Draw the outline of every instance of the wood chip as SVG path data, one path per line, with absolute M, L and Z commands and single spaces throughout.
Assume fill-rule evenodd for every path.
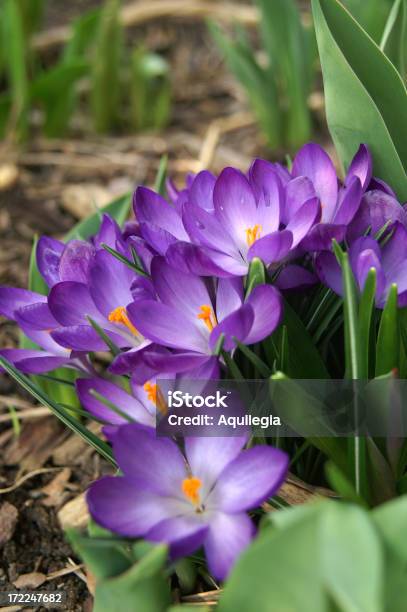
M 84 528 L 87 524 L 90 518 L 85 499 L 85 494 L 82 494 L 71 500 L 62 507 L 57 514 L 58 519 L 63 529 L 70 528 Z
M 18 518 L 18 512 L 17 508 L 8 502 L 4 502 L 0 507 L 0 547 L 7 543 L 12 538 L 14 531 Z
M 32 572 L 25 574 L 21 574 L 13 583 L 16 588 L 21 589 L 26 589 L 28 588 L 35 589 L 41 585 L 46 581 L 47 577 L 46 575 L 40 572 Z

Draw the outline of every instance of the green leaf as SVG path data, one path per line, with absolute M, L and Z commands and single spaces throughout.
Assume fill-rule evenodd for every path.
M 399 536 L 407 532 L 407 496 L 404 496 L 388 502 L 374 509 L 372 513 L 373 520 L 379 529 L 381 534 L 386 541 L 387 544 L 402 561 L 407 565 L 407 539 Z
M 133 52 L 131 57 L 130 82 L 129 86 L 130 92 L 130 117 L 132 125 L 136 130 L 152 129 L 156 130 L 161 129 L 168 123 L 171 107 L 171 89 L 169 75 L 170 70 L 167 62 L 162 56 L 148 51 L 143 47 L 138 47 Z
M 6 359 L 0 355 L 0 364 L 9 375 L 39 402 L 46 407 L 47 407 L 69 428 L 97 450 L 104 458 L 116 466 L 110 446 L 105 442 L 100 439 L 83 425 L 64 408 L 59 405 L 32 381 L 26 376 L 20 372 Z
M 344 0 L 343 3 L 348 9 L 363 28 L 373 39 L 379 45 L 392 4 L 392 0 L 369 0 L 365 1 L 357 0 Z
M 367 275 L 364 288 L 361 297 L 359 307 L 359 324 L 360 346 L 362 364 L 361 365 L 361 377 L 367 379 L 371 376 L 374 365 L 374 355 L 371 350 L 373 339 L 373 316 L 375 305 L 376 279 L 376 269 L 372 268 Z
M 86 239 L 97 232 L 100 226 L 101 216 L 104 213 L 108 214 L 115 219 L 119 226 L 122 226 L 128 216 L 131 205 L 131 193 L 119 197 L 104 207 L 99 209 L 92 215 L 81 221 L 76 225 L 65 235 L 64 240 L 66 242 L 74 238 Z
M 258 355 L 252 350 L 248 347 L 239 341 L 240 340 L 235 339 L 237 346 L 247 359 L 252 363 L 259 374 L 265 378 L 269 377 L 271 373 L 270 369 Z
M 4 0 L 4 4 L 1 27 L 2 26 L 1 37 L 7 50 L 5 55 L 7 76 L 11 95 L 11 103 L 10 128 L 19 138 L 23 138 L 27 135 L 28 125 L 28 88 L 27 57 L 26 38 L 25 40 L 23 17 L 19 3 L 14 0 Z
M 325 364 L 313 341 L 311 336 L 307 331 L 303 323 L 291 306 L 285 300 L 284 307 L 284 314 L 282 323 L 287 329 L 287 337 L 289 353 L 289 366 L 286 374 L 292 378 L 314 379 L 323 379 L 330 378 Z
M 383 310 L 380 322 L 376 350 L 376 377 L 387 374 L 391 371 L 399 367 L 400 345 L 400 334 L 398 320 L 397 297 L 397 285 L 393 284 L 389 292 L 386 304 Z
M 158 192 L 161 196 L 166 197 L 166 186 L 165 186 L 168 168 L 168 155 L 163 155 L 160 159 L 160 161 L 154 187 L 156 192 Z
M 380 44 L 381 49 L 389 58 L 400 73 L 403 78 L 406 74 L 407 48 L 407 0 L 395 0 L 387 21 Z
M 401 201 L 407 200 L 407 94 L 405 86 L 397 71 L 388 59 L 345 9 L 338 0 L 312 0 L 313 13 L 324 80 L 327 119 L 329 128 L 339 156 L 344 166 L 347 167 L 361 142 L 366 143 L 371 149 L 374 161 L 374 173 L 392 185 Z
M 284 135 L 286 144 L 291 148 L 297 148 L 309 140 L 311 132 L 311 121 L 307 102 L 308 94 L 312 86 L 312 81 L 310 77 L 312 70 L 309 64 L 310 59 L 307 36 L 301 23 L 299 10 L 294 0 L 255 0 L 261 11 L 260 29 L 262 36 L 263 44 L 269 56 L 269 71 L 273 79 L 279 83 L 281 97 L 287 100 Z
M 69 540 L 76 553 L 82 558 L 88 568 L 97 579 L 101 579 L 119 575 L 130 567 L 131 562 L 128 555 L 124 549 L 122 544 L 116 542 L 108 536 L 104 538 L 91 537 L 82 535 L 76 529 L 68 529 L 66 533 Z
M 241 38 L 235 42 L 222 33 L 218 25 L 214 23 L 209 23 L 209 28 L 216 43 L 223 54 L 231 71 L 244 88 L 249 99 L 254 112 L 271 148 L 280 147 L 282 140 L 282 123 L 277 84 L 274 78 L 259 65 L 250 46 Z
M 94 50 L 92 65 L 91 92 L 91 108 L 94 125 L 97 132 L 104 133 L 115 127 L 120 116 L 120 68 L 123 44 L 122 28 L 119 19 L 120 0 L 105 0 L 101 15 L 96 44 Z
M 367 506 L 365 501 L 357 492 L 353 484 L 334 462 L 328 462 L 325 467 L 325 470 L 328 481 L 332 488 L 344 499 L 358 504 L 363 506 Z
M 116 577 L 103 580 L 97 584 L 96 589 L 94 607 L 94 612 L 115 612 L 119 609 L 128 612 L 166 612 L 168 607 L 171 603 L 171 596 L 168 582 L 165 578 L 163 571 L 167 556 L 167 547 L 163 545 L 158 545 L 149 553 L 142 558 L 139 562 L 122 574 Z
M 265 268 L 263 262 L 259 258 L 255 257 L 250 263 L 249 270 L 247 278 L 246 287 L 246 297 L 248 297 L 253 289 L 258 285 L 265 283 Z
M 358 379 L 362 378 L 363 372 L 363 366 L 360 342 L 359 326 L 357 313 L 358 309 L 355 280 L 350 266 L 348 254 L 343 252 L 335 240 L 333 244 L 335 254 L 342 271 L 342 282 L 344 295 L 343 300 L 345 332 L 346 377 L 352 379 Z

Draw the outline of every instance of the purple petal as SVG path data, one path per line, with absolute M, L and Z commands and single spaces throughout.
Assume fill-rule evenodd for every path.
M 69 354 L 65 357 L 60 357 L 38 350 L 14 349 L 2 349 L 0 354 L 17 367 L 21 372 L 28 374 L 39 374 L 52 371 L 69 363 L 70 359 Z M 0 372 L 3 370 L 0 366 Z
M 40 302 L 46 302 L 47 300 L 46 296 L 24 289 L 2 286 L 4 287 L 0 287 L 0 314 L 9 319 L 13 320 L 15 311 L 25 306 Z
M 320 199 L 322 207 L 322 219 L 324 222 L 331 221 L 336 207 L 338 191 L 338 180 L 334 166 L 330 158 L 318 144 L 310 143 L 303 146 L 297 154 L 294 160 L 292 171 L 293 177 L 304 176 L 310 179 L 314 186 L 317 195 Z
M 192 475 L 198 478 L 202 481 L 201 495 L 204 500 L 212 489 L 222 471 L 238 456 L 247 441 L 247 437 L 227 437 L 223 438 L 215 437 L 191 437 L 185 439 L 185 451 Z
M 15 312 L 16 320 L 20 326 L 26 325 L 39 330 L 50 330 L 58 327 L 58 323 L 52 314 L 47 303 L 39 302 L 39 303 L 27 305 L 21 308 Z
M 232 168 L 225 168 L 220 175 L 216 182 L 213 195 L 216 214 L 221 223 L 231 236 L 238 247 L 247 247 L 246 238 L 246 230 L 254 225 L 257 211 L 256 204 L 253 192 L 249 183 L 245 176 L 237 170 Z
M 122 425 L 113 441 L 113 448 L 115 457 L 126 478 L 143 482 L 148 489 L 162 495 L 179 499 L 182 503 L 185 499 L 182 490 L 182 482 L 187 476 L 186 464 L 182 454 L 176 444 L 170 438 L 157 438 L 155 433 L 152 429 L 133 424 Z
M 213 214 L 196 205 L 189 204 L 184 207 L 183 220 L 186 229 L 192 241 L 201 245 L 235 256 L 238 249 L 225 227 L 221 223 L 217 217 Z
M 362 194 L 362 186 L 358 177 L 353 177 L 348 183 L 346 188 L 341 193 L 341 197 L 332 222 L 339 225 L 348 225 L 352 220 L 360 207 Z
M 162 542 L 170 544 L 170 553 L 173 560 L 190 554 L 200 547 L 203 543 L 208 530 L 207 526 L 193 516 L 180 516 L 165 520 L 151 529 L 146 535 L 146 539 L 155 542 Z
M 66 281 L 54 285 L 49 294 L 48 303 L 52 314 L 59 323 L 65 326 L 69 326 L 88 323 L 86 316 L 88 315 L 98 322 L 103 321 L 100 313 L 97 309 L 89 292 L 87 285 L 71 281 Z
M 157 257 L 152 261 L 151 274 L 154 286 L 158 296 L 163 303 L 175 309 L 189 317 L 195 322 L 200 311 L 202 305 L 211 305 L 211 300 L 205 284 L 199 276 L 184 273 L 171 266 L 162 257 Z
M 124 424 L 129 421 L 111 409 L 90 393 L 91 389 L 95 391 L 118 407 L 121 411 L 137 422 L 145 425 L 153 427 L 155 423 L 155 419 L 137 399 L 125 391 L 120 387 L 101 378 L 81 378 L 76 380 L 76 387 L 79 398 L 84 408 L 97 418 L 111 424 Z
M 90 514 L 98 524 L 114 532 L 127 537 L 139 537 L 144 535 L 153 527 L 164 519 L 168 517 L 169 509 L 157 494 L 146 489 L 142 486 L 136 487 L 133 481 L 120 477 L 106 476 L 92 484 L 88 492 L 86 498 Z
M 140 300 L 129 305 L 127 309 L 128 315 L 132 323 L 141 334 L 153 342 L 169 347 L 186 349 L 204 353 L 208 351 L 208 335 L 204 323 L 200 326 L 191 321 L 191 318 L 185 315 L 174 308 L 164 304 L 150 300 Z M 202 326 L 202 334 L 200 329 Z
M 56 329 L 51 332 L 51 336 L 58 344 L 71 350 L 84 351 L 105 351 L 110 350 L 102 339 L 90 325 L 74 325 Z M 122 348 L 129 345 L 123 337 L 108 330 L 104 329 L 105 332 L 115 344 Z
M 259 221 L 262 227 L 263 234 L 267 234 L 275 231 L 279 228 L 281 212 L 283 208 L 284 193 L 281 180 L 276 172 L 274 167 L 271 163 L 261 159 L 256 159 L 253 163 L 249 171 L 249 179 L 258 203 Z
M 165 255 L 169 247 L 173 244 L 177 243 L 177 239 L 167 231 L 151 223 L 140 223 L 140 231 L 143 238 L 150 247 L 156 252 L 161 255 Z
M 216 180 L 216 178 L 210 171 L 205 170 L 198 173 L 194 179 L 189 189 L 188 195 L 188 199 L 190 203 L 205 209 L 208 210 L 213 210 L 213 192 Z
M 243 284 L 240 277 L 231 277 L 233 278 L 219 279 L 216 294 L 216 313 L 218 321 L 221 321 L 227 316 L 241 306 L 243 302 Z
M 230 463 L 225 468 L 221 473 L 207 503 L 213 503 L 223 511 L 233 513 L 248 510 L 256 507 L 276 493 L 284 481 L 288 471 L 289 457 L 286 453 L 276 448 L 263 445 L 242 452 Z
M 332 240 L 334 239 L 338 242 L 343 242 L 346 232 L 346 226 L 342 225 L 337 225 L 326 223 L 318 223 L 311 228 L 308 234 L 301 243 L 301 246 L 308 251 L 315 251 L 332 250 Z
M 255 241 L 249 249 L 248 254 L 248 258 L 250 262 L 254 257 L 259 257 L 266 265 L 280 261 L 286 257 L 291 248 L 293 240 L 293 235 L 290 231 L 282 230 L 267 235 Z
M 225 335 L 223 347 L 226 351 L 232 350 L 235 346 L 234 338 L 242 342 L 245 342 L 253 325 L 254 319 L 254 312 L 252 306 L 246 303 L 219 322 L 211 333 L 209 343 L 212 350 L 214 349 L 221 334 Z
M 65 247 L 63 243 L 50 237 L 42 236 L 38 241 L 36 249 L 36 262 L 40 273 L 49 287 L 51 287 L 60 280 L 59 273 L 59 263 L 61 255 Z
M 407 226 L 407 213 L 395 198 L 392 197 L 379 191 L 372 191 L 367 193 L 366 193 L 363 199 L 363 203 L 367 208 L 369 213 L 371 229 L 373 233 L 377 232 L 388 222 L 400 222 L 402 225 Z
M 315 264 L 315 268 L 321 281 L 339 295 L 343 295 L 342 276 L 341 269 L 333 253 L 325 251 L 321 253 L 316 257 Z
M 387 183 L 380 179 L 376 177 L 373 177 L 369 185 L 369 190 L 373 191 L 377 190 L 387 194 L 391 196 L 392 198 L 397 199 L 397 197 L 395 193 L 392 189 Z
M 95 247 L 100 248 L 103 243 L 117 250 L 124 250 L 125 245 L 124 244 L 120 228 L 115 220 L 107 214 L 105 212 L 102 217 L 102 221 L 98 233 L 93 237 L 92 241 Z
M 387 277 L 392 275 L 392 270 L 399 266 L 399 264 L 407 259 L 407 229 L 400 223 L 395 223 L 394 232 L 383 248 L 381 258 L 382 265 Z
M 282 218 L 282 222 L 286 225 L 290 222 L 291 219 L 305 203 L 311 199 L 315 198 L 315 190 L 313 184 L 307 177 L 301 176 L 293 179 L 286 185 L 286 189 L 284 211 Z
M 182 242 L 178 242 L 169 247 L 166 254 L 166 258 L 169 264 L 178 269 L 184 272 L 202 276 L 206 276 L 229 277 L 233 275 L 244 276 L 247 271 L 247 264 L 240 258 L 241 263 L 233 257 L 226 254 L 193 244 Z
M 275 288 L 270 285 L 258 285 L 251 292 L 246 302 L 252 307 L 254 314 L 254 319 L 250 330 L 244 341 L 245 344 L 253 344 L 262 340 L 272 333 L 276 329 L 280 322 L 282 317 L 283 308 L 281 295 Z
M 179 240 L 188 240 L 188 238 L 179 215 L 172 205 L 158 194 L 151 190 L 145 187 L 138 187 L 134 197 L 134 209 L 136 218 L 140 223 L 144 223 L 148 225 L 152 224 L 164 230 L 175 237 Z
M 135 273 L 129 268 L 108 252 L 103 250 L 97 253 L 90 268 L 89 275 L 89 293 L 98 311 L 108 318 L 109 314 L 118 307 L 125 307 L 134 300 L 130 288 L 136 277 Z
M 383 271 L 380 261 L 376 253 L 371 249 L 366 249 L 359 254 L 354 270 L 353 269 L 358 285 L 362 292 L 369 272 L 373 267 L 376 271 L 376 295 L 378 299 L 383 292 L 386 280 Z
M 368 148 L 365 144 L 361 144 L 350 165 L 347 174 L 345 181 L 345 185 L 349 185 L 353 178 L 356 177 L 360 180 L 362 189 L 364 192 L 371 181 L 372 175 L 372 160 L 370 152 Z
M 317 277 L 311 272 L 301 266 L 292 264 L 294 265 L 289 265 L 282 269 L 274 284 L 279 289 L 283 291 L 294 289 L 305 289 L 317 283 L 318 281 Z
M 240 555 L 250 543 L 254 535 L 255 529 L 251 519 L 245 514 L 237 514 L 231 515 L 219 512 L 212 518 L 208 535 L 206 536 L 204 546 L 209 568 L 212 574 L 218 579 L 222 580 L 226 579 L 236 561 L 237 561 Z
M 320 206 L 318 198 L 313 198 L 313 199 L 306 201 L 291 218 L 286 228 L 287 231 L 291 231 L 293 238 L 291 249 L 298 245 L 301 241 L 308 233 L 319 215 L 320 210 Z
M 66 246 L 60 258 L 59 265 L 59 276 L 61 281 L 73 281 L 87 284 L 89 266 L 95 253 L 95 248 L 90 244 L 86 242 L 78 240 L 71 240 Z

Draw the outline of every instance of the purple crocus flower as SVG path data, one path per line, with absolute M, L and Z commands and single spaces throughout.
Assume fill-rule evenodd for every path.
M 134 326 L 130 320 L 127 312 L 127 307 L 134 299 L 132 289 L 134 282 L 136 287 L 136 295 L 140 288 L 138 284 L 139 278 L 133 271 L 110 254 L 104 250 L 100 250 L 94 256 L 89 266 L 86 282 L 66 281 L 58 283 L 52 287 L 48 300 L 50 311 L 58 322 L 60 327 L 51 334 L 56 341 L 63 346 L 77 350 L 94 351 L 102 351 L 107 349 L 106 345 L 91 325 L 87 317 L 91 318 L 98 324 L 117 346 L 121 348 L 135 347 L 139 348 L 145 345 L 144 338 Z
M 202 275 L 231 276 L 243 276 L 247 273 L 250 262 L 254 257 L 259 257 L 267 264 L 281 261 L 298 245 L 317 219 L 319 212 L 319 204 L 316 197 L 307 198 L 300 203 L 283 226 L 281 216 L 284 194 L 280 178 L 273 165 L 261 160 L 256 160 L 249 171 L 249 178 L 234 168 L 225 168 L 217 179 L 209 172 L 202 172 L 195 177 L 188 191 L 182 195 L 183 205 L 179 204 L 180 194 L 176 206 L 171 206 L 160 196 L 145 188 L 138 188 L 135 197 L 135 211 L 137 218 L 141 219 L 140 227 L 142 235 L 157 252 L 167 257 L 169 263 L 186 271 Z
M 263 445 L 241 452 L 247 439 L 241 437 L 219 438 L 190 438 L 185 440 L 185 456 L 171 439 L 158 439 L 152 431 L 133 424 L 121 426 L 112 439 L 114 454 L 124 476 L 118 477 L 107 476 L 93 484 L 86 496 L 90 512 L 95 521 L 104 527 L 123 536 L 134 538 L 143 537 L 152 542 L 164 542 L 169 545 L 172 558 L 184 556 L 203 546 L 211 573 L 218 579 L 225 579 L 241 553 L 251 541 L 255 528 L 246 511 L 256 507 L 275 493 L 283 482 L 288 469 L 288 456 L 280 450 Z
M 289 209 L 298 197 L 298 193 L 305 191 L 309 197 L 316 195 L 320 201 L 321 209 L 321 218 L 319 223 L 315 224 L 303 241 L 301 246 L 308 251 L 330 250 L 333 238 L 339 242 L 343 240 L 348 226 L 355 216 L 359 208 L 364 191 L 368 188 L 372 175 L 372 161 L 369 150 L 365 145 L 361 145 L 349 167 L 343 186 L 339 185 L 335 168 L 329 156 L 318 144 L 310 143 L 303 146 L 295 156 L 292 169 L 292 178 L 286 185 L 286 207 Z
M 0 354 L 10 361 L 24 373 L 38 374 L 50 371 L 66 365 L 83 368 L 83 356 L 73 354 L 71 350 L 60 345 L 52 338 L 51 332 L 57 328 L 58 324 L 49 309 L 47 302 L 47 297 L 41 294 L 20 288 L 6 287 L 0 287 L 0 314 L 18 323 L 19 327 L 29 339 L 41 349 L 22 349 L 8 348 L 0 350 Z
M 225 334 L 224 349 L 230 352 L 235 346 L 234 337 L 246 344 L 256 343 L 268 336 L 277 326 L 281 320 L 282 310 L 281 296 L 275 288 L 269 285 L 256 286 L 246 300 L 243 296 L 243 284 L 240 278 L 222 278 L 217 280 L 215 289 L 211 290 L 202 278 L 183 272 L 172 267 L 161 257 L 155 257 L 151 267 L 151 279 L 157 298 L 138 300 L 128 305 L 127 310 L 130 321 L 144 337 L 159 345 L 177 350 L 170 356 L 164 356 L 166 366 L 158 368 L 162 371 L 173 371 L 173 367 L 188 363 L 190 368 L 196 368 L 213 359 L 213 353 L 220 335 Z
M 38 268 L 45 281 L 50 288 L 59 282 L 72 281 L 86 283 L 90 264 L 97 250 L 100 250 L 102 242 L 121 252 L 125 252 L 126 248 L 118 224 L 108 215 L 104 213 L 98 233 L 87 241 L 75 239 L 65 243 L 47 236 L 42 236 L 37 243 L 36 258 Z
M 359 238 L 352 244 L 349 250 L 349 261 L 359 289 L 362 291 L 368 274 L 373 267 L 376 271 L 376 304 L 377 308 L 383 308 L 386 302 L 389 290 L 393 284 L 397 284 L 398 296 L 398 304 L 400 308 L 407 306 L 407 230 L 402 224 L 396 223 L 390 239 L 388 239 L 382 247 L 374 238 L 367 236 Z M 335 256 L 329 252 L 323 252 L 316 257 L 316 268 L 322 282 L 328 286 L 339 295 L 343 293 L 341 270 Z
M 398 201 L 395 196 L 382 189 L 374 189 L 365 193 L 360 207 L 347 231 L 347 239 L 351 241 L 366 234 L 369 229 L 373 237 L 386 226 L 391 226 L 397 221 L 407 228 L 407 213 L 405 208 Z

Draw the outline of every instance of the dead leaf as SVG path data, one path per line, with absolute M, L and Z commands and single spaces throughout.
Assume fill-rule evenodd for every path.
M 40 572 L 33 572 L 25 574 L 21 574 L 13 583 L 16 588 L 23 589 L 30 588 L 34 589 L 40 586 L 46 581 L 47 577 L 46 575 Z
M 53 479 L 46 485 L 41 488 L 41 492 L 47 496 L 41 500 L 44 505 L 48 507 L 53 506 L 60 506 L 65 502 L 66 497 L 69 493 L 65 489 L 65 484 L 69 481 L 71 474 L 71 470 L 66 467 Z
M 6 543 L 12 538 L 14 531 L 18 518 L 18 512 L 17 508 L 8 502 L 4 502 L 0 507 L 0 547 Z
M 14 186 L 17 181 L 18 177 L 18 168 L 13 164 L 2 164 L 0 167 L 0 191 L 4 191 Z
M 61 508 L 57 514 L 59 522 L 64 530 L 71 527 L 82 528 L 86 526 L 90 518 L 85 499 L 85 494 L 82 494 L 68 502 Z
M 95 594 L 96 586 L 96 578 L 93 573 L 91 573 L 87 568 L 86 573 L 86 584 L 88 589 L 92 596 L 96 595 Z
M 3 455 L 2 460 L 5 465 L 11 465 L 20 464 L 20 471 L 33 470 L 42 466 L 52 453 L 55 447 L 59 445 L 61 441 L 61 435 L 65 438 L 66 432 L 61 433 L 61 426 L 57 419 L 52 416 L 25 423 L 18 438 L 14 439 L 6 449 Z
M 72 465 L 82 463 L 86 455 L 85 456 L 86 449 L 93 453 L 93 449 L 81 438 L 75 434 L 69 436 L 66 440 L 55 449 L 52 455 L 52 460 L 55 465 L 63 465 L 61 466 Z M 100 430 L 100 424 L 93 422 L 89 424 L 88 429 L 97 434 Z

